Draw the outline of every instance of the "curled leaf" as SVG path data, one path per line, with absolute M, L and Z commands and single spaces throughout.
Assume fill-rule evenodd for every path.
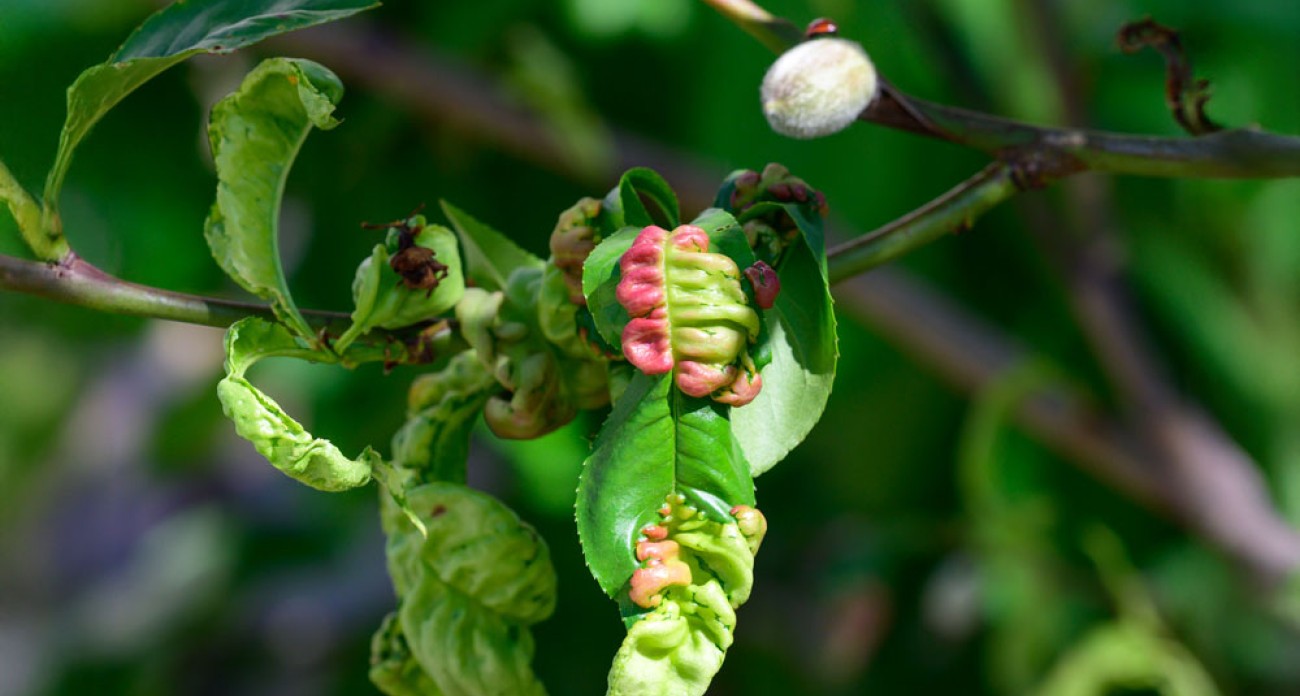
M 310 352 L 282 326 L 257 318 L 247 318 L 231 326 L 226 335 L 227 375 L 218 385 L 218 395 L 224 412 L 233 422 L 239 435 L 253 444 L 257 451 L 281 472 L 316 489 L 327 491 L 341 491 L 361 486 L 369 481 L 373 470 L 381 461 L 379 455 L 367 447 L 356 460 L 347 458 L 328 440 L 314 437 L 286 413 L 278 404 L 255 387 L 243 376 L 246 369 L 261 358 L 276 355 L 290 355 L 328 361 L 330 354 Z
M 637 551 L 644 564 L 631 578 L 632 601 L 652 611 L 637 617 L 615 659 L 608 679 L 610 696 L 653 694 L 704 694 L 732 642 L 736 619 L 735 610 L 748 599 L 752 588 L 754 553 L 766 524 L 752 507 L 737 508 L 744 521 L 717 522 L 688 506 L 679 495 L 669 499 L 659 523 L 643 528 Z
M 461 352 L 452 357 L 448 365 L 440 372 L 423 375 L 413 382 L 410 389 L 410 408 L 407 421 L 394 436 L 392 446 L 394 463 L 417 482 L 424 483 L 438 480 L 464 483 L 470 428 L 497 384 L 470 352 Z
M 388 551 L 390 572 L 401 601 L 397 616 L 411 655 L 442 694 L 453 695 L 499 694 L 505 696 L 545 693 L 529 667 L 535 646 L 527 627 L 551 615 L 556 597 L 556 579 L 546 545 L 534 530 L 493 497 L 456 484 L 438 482 L 414 487 L 407 492 L 407 501 L 427 530 L 427 537 L 391 504 L 385 506 L 384 525 L 389 536 Z
M 380 4 L 371 0 L 278 0 L 274 3 L 220 0 L 188 0 L 174 3 L 149 17 L 106 62 L 88 69 L 81 74 L 67 92 L 67 114 L 54 163 L 47 180 L 44 199 L 51 223 L 57 225 L 59 196 L 65 176 L 77 147 L 97 122 L 130 93 L 168 68 L 198 53 L 227 53 L 273 36 L 340 19 Z
M 278 242 L 279 208 L 288 174 L 301 146 L 313 128 L 330 129 L 339 123 L 331 115 L 344 90 L 336 75 L 319 65 L 305 60 L 276 58 L 264 61 L 246 77 L 240 89 L 213 107 L 208 134 L 218 177 L 216 200 L 206 223 L 205 236 L 216 261 L 233 280 L 255 295 L 271 301 L 277 316 L 303 338 L 314 334 L 293 303 L 280 260 Z
M 597 221 L 602 209 L 601 201 L 591 198 L 583 198 L 560 215 L 550 239 L 551 258 L 549 263 L 562 273 L 570 300 L 574 305 L 586 306 L 586 301 L 582 291 L 583 264 L 600 239 Z
M 371 641 L 371 662 L 369 677 L 372 683 L 387 696 L 442 696 L 442 692 L 414 658 L 396 613 L 387 615 Z

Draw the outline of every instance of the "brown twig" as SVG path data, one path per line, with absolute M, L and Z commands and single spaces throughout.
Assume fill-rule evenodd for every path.
M 68 252 L 62 261 L 51 263 L 26 260 L 0 254 L 0 289 L 19 292 L 107 313 L 154 318 L 223 328 L 245 317 L 256 316 L 275 321 L 276 317 L 267 305 L 185 294 L 128 282 L 110 275 L 72 253 Z M 378 349 L 377 355 L 401 355 L 403 364 L 428 363 L 435 358 L 423 341 L 419 326 L 408 330 L 396 331 L 374 330 L 356 343 Z M 304 318 L 325 336 L 338 336 L 351 325 L 351 316 L 345 313 L 303 309 Z
M 1172 116 L 1184 130 L 1193 135 L 1203 135 L 1222 130 L 1221 126 L 1213 122 L 1205 113 L 1204 109 L 1211 96 L 1208 80 L 1195 78 L 1191 63 L 1182 47 L 1179 32 L 1160 24 L 1149 17 L 1123 25 L 1117 34 L 1118 45 L 1124 53 L 1133 54 L 1148 46 L 1161 53 L 1166 63 L 1165 99 Z

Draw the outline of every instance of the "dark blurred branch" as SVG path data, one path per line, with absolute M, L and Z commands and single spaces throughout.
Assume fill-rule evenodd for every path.
M 950 233 L 956 233 L 969 229 L 980 215 L 1020 192 L 1015 169 L 1001 162 L 996 162 L 924 206 L 878 229 L 831 248 L 828 252 L 828 265 L 831 282 L 835 283 L 877 267 L 893 259 Z
M 1244 564 L 1255 578 L 1276 585 L 1300 567 L 1300 535 L 1276 514 L 1257 466 L 1216 422 L 1174 388 L 1135 309 L 1126 275 L 1121 236 L 1117 233 L 1113 198 L 1106 182 L 1096 177 L 1080 177 L 1064 183 L 1066 210 L 1063 214 L 1044 209 L 1040 201 L 1026 201 L 1041 238 L 1054 246 L 1056 260 L 1062 269 L 1080 326 L 1124 406 L 1132 431 L 1141 435 L 1141 444 L 1164 475 L 1165 484 L 1179 503 L 1186 522 Z M 1063 25 L 1052 4 L 1043 0 L 1021 0 L 1021 14 L 1031 22 L 1059 89 L 1053 97 L 1068 123 L 1081 126 L 1087 119 L 1079 95 L 1066 92 L 1064 86 L 1074 82 L 1074 71 L 1059 47 L 1064 45 Z
M 838 309 L 868 325 L 893 342 L 902 352 L 962 391 L 976 393 L 996 383 L 1002 375 L 1037 357 L 995 329 L 968 314 L 965 310 L 894 268 L 887 267 L 842 281 L 835 288 Z M 1107 417 L 1097 404 L 1070 384 L 1042 385 L 1016 406 L 1015 418 L 1022 427 L 1059 456 L 1080 466 L 1139 504 L 1165 517 L 1179 518 L 1181 506 L 1164 481 L 1158 468 L 1146 457 L 1133 436 Z

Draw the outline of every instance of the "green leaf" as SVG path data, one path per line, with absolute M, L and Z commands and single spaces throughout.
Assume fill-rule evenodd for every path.
M 733 640 L 737 617 L 735 610 L 749 598 L 753 584 L 754 555 L 766 530 L 766 521 L 756 509 L 736 510 L 740 516 L 723 523 L 701 518 L 700 514 L 669 501 L 658 524 L 654 542 L 647 533 L 642 549 L 657 560 L 657 565 L 641 567 L 632 581 L 632 602 L 643 608 L 641 612 L 628 617 L 628 634 L 614 659 L 609 675 L 608 696 L 641 696 L 645 694 L 704 695 Z
M 604 208 L 610 216 L 615 228 L 630 226 L 641 228 L 655 224 L 660 224 L 671 230 L 680 224 L 680 211 L 675 193 L 663 178 L 651 169 L 638 167 L 626 171 L 620 179 L 619 185 L 609 193 L 604 202 Z M 654 203 L 662 214 L 661 219 L 656 219 L 643 203 L 643 197 Z
M 395 272 L 390 263 L 390 251 L 400 254 L 395 245 L 375 245 L 370 257 L 365 258 L 358 267 L 353 284 L 354 309 L 351 316 L 353 324 L 334 344 L 335 351 L 342 352 L 355 340 L 375 328 L 397 329 L 435 318 L 455 306 L 464 294 L 464 279 L 456 237 L 449 229 L 436 225 L 426 225 L 423 217 L 415 216 L 408 222 L 419 231 L 414 237 L 412 251 L 433 251 L 433 261 L 447 266 L 445 272 L 434 288 L 408 287 L 404 278 Z
M 820 224 L 803 215 L 796 205 L 784 205 L 787 211 L 799 225 L 805 243 L 791 245 L 778 269 L 782 288 L 772 309 L 767 311 L 772 360 L 762 371 L 763 389 L 754 401 L 732 412 L 732 430 L 751 467 L 752 475 L 757 477 L 779 462 L 804 439 L 820 419 L 833 385 L 838 354 L 833 304 L 825 272 L 826 266 Z
M 592 250 L 583 267 L 583 290 L 597 330 L 602 338 L 616 351 L 621 351 L 621 334 L 629 318 L 626 310 L 618 301 L 616 295 L 617 286 L 621 277 L 620 258 L 631 247 L 641 228 L 625 227 L 606 238 Z
M 673 388 L 671 375 L 651 376 L 637 372 L 597 437 L 592 455 L 586 460 L 580 480 L 577 503 L 578 529 L 586 560 L 601 588 L 612 597 L 622 589 L 638 566 L 633 547 L 640 528 L 657 520 L 656 511 L 670 494 L 681 494 L 692 505 L 716 521 L 730 521 L 730 509 L 739 504 L 753 505 L 754 491 L 748 465 L 733 441 L 725 407 L 709 400 L 690 398 Z
M 319 490 L 340 491 L 364 485 L 370 480 L 373 469 L 381 464 L 380 456 L 368 447 L 356 460 L 348 459 L 329 441 L 314 437 L 284 412 L 280 406 L 244 378 L 245 371 L 260 359 L 272 356 L 290 356 L 327 362 L 335 359 L 332 354 L 312 351 L 283 327 L 256 317 L 249 317 L 231 326 L 225 338 L 227 376 L 218 383 L 218 395 L 226 416 L 232 420 L 239 435 L 253 444 L 259 453 L 286 475 Z
M 372 639 L 369 678 L 378 689 L 388 696 L 442 696 L 442 692 L 414 658 L 396 613 L 389 613 Z
M 247 369 L 260 360 L 269 357 L 293 357 L 309 361 L 328 362 L 334 359 L 328 354 L 322 353 L 305 344 L 303 340 L 293 335 L 282 325 L 254 317 L 250 317 L 237 322 L 228 329 L 225 338 L 225 369 L 228 375 L 243 377 Z
M 375 0 L 278 0 L 272 4 L 259 0 L 189 0 L 176 3 L 156 13 L 144 22 L 106 62 L 84 71 L 69 89 L 67 99 L 68 111 L 54 165 L 48 176 L 45 192 L 47 210 L 55 211 L 60 190 L 75 149 L 97 122 L 119 102 L 137 88 L 163 71 L 193 55 L 201 53 L 227 53 L 276 35 L 336 20 L 379 5 Z
M 216 200 L 206 223 L 205 235 L 215 258 L 228 275 L 251 293 L 271 301 L 279 319 L 300 335 L 308 338 L 314 333 L 294 306 L 281 265 L 278 246 L 279 208 L 289 170 L 303 142 L 314 126 L 327 130 L 338 124 L 330 114 L 342 93 L 342 85 L 330 71 L 310 61 L 278 58 L 265 61 L 246 77 L 239 90 L 214 106 L 208 131 L 218 177 Z
M 1091 696 L 1111 693 L 1115 690 L 1152 692 L 1167 696 L 1217 696 L 1221 693 L 1205 669 L 1187 649 L 1175 641 L 1152 631 L 1147 627 L 1133 621 L 1120 621 L 1095 627 L 1063 656 L 1037 691 L 1040 696 Z
M 484 493 L 451 483 L 433 483 L 409 489 L 407 497 L 428 533 L 422 533 L 412 521 L 386 504 L 383 520 L 388 538 L 387 553 L 393 584 L 400 598 L 399 621 L 409 653 L 441 691 L 449 695 L 505 694 L 544 694 L 530 667 L 534 644 L 528 627 L 552 614 L 556 599 L 556 578 L 547 546 L 535 530 L 499 501 Z
M 543 261 L 520 247 L 507 237 L 445 201 L 441 201 L 441 208 L 459 235 L 464 252 L 466 276 L 475 286 L 490 290 L 504 290 L 511 275 L 517 268 L 530 267 L 542 268 Z
M 411 409 L 407 421 L 393 437 L 392 450 L 395 465 L 409 471 L 416 482 L 426 483 L 440 480 L 459 483 L 465 482 L 469 440 L 473 425 L 490 397 L 500 389 L 497 382 L 484 368 L 472 351 L 463 351 L 454 355 L 442 371 L 422 375 L 411 385 L 410 394 Z
M 756 258 L 737 220 L 727 211 L 717 208 L 709 208 L 702 212 L 690 223 L 704 230 L 710 238 L 710 251 L 724 254 L 731 258 L 742 271 L 754 263 Z
M 0 201 L 5 203 L 23 239 L 31 250 L 38 258 L 46 260 L 56 260 L 67 253 L 66 241 L 51 240 L 44 234 L 40 207 L 34 199 L 0 160 Z

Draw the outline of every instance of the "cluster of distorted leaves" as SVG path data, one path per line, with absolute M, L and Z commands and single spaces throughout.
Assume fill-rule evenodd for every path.
M 334 128 L 343 85 L 329 69 L 307 60 L 274 58 L 263 61 L 212 112 L 208 130 L 218 184 L 204 233 L 217 263 L 236 284 L 269 302 L 275 319 L 250 317 L 230 326 L 218 396 L 237 433 L 282 473 L 322 491 L 347 490 L 377 480 L 397 607 L 374 637 L 371 679 L 388 694 L 543 694 L 530 665 L 534 647 L 529 627 L 550 615 L 555 605 L 555 576 L 545 542 L 501 502 L 465 485 L 469 438 L 479 414 L 500 438 L 536 438 L 561 427 L 585 410 L 610 409 L 578 484 L 577 522 L 586 560 L 600 586 L 624 607 L 629 634 L 610 672 L 611 694 L 704 693 L 732 640 L 736 611 L 752 588 L 754 555 L 765 524 L 754 506 L 754 480 L 806 436 L 824 407 L 834 373 L 836 349 L 820 224 L 825 199 L 780 167 L 731 175 L 712 208 L 683 221 L 672 188 L 652 170 L 633 169 L 602 199 L 585 198 L 558 216 L 545 261 L 469 215 L 444 203 L 447 228 L 416 215 L 372 228 L 383 232 L 352 280 L 353 309 L 346 325 L 315 330 L 293 300 L 279 254 L 278 225 L 284 183 L 309 133 Z M 74 151 L 98 120 L 139 85 L 194 54 L 230 51 L 273 35 L 341 18 L 373 6 L 372 0 L 282 0 L 269 10 L 256 3 L 194 0 L 165 8 L 147 21 L 106 63 L 87 70 L 68 91 L 69 113 L 39 216 L 12 191 L 0 191 L 22 224 L 58 232 L 58 194 Z M 353 458 L 311 433 L 249 379 L 251 366 L 270 356 L 352 367 L 364 362 L 435 365 L 411 384 L 406 421 L 393 437 L 390 460 L 369 447 Z

